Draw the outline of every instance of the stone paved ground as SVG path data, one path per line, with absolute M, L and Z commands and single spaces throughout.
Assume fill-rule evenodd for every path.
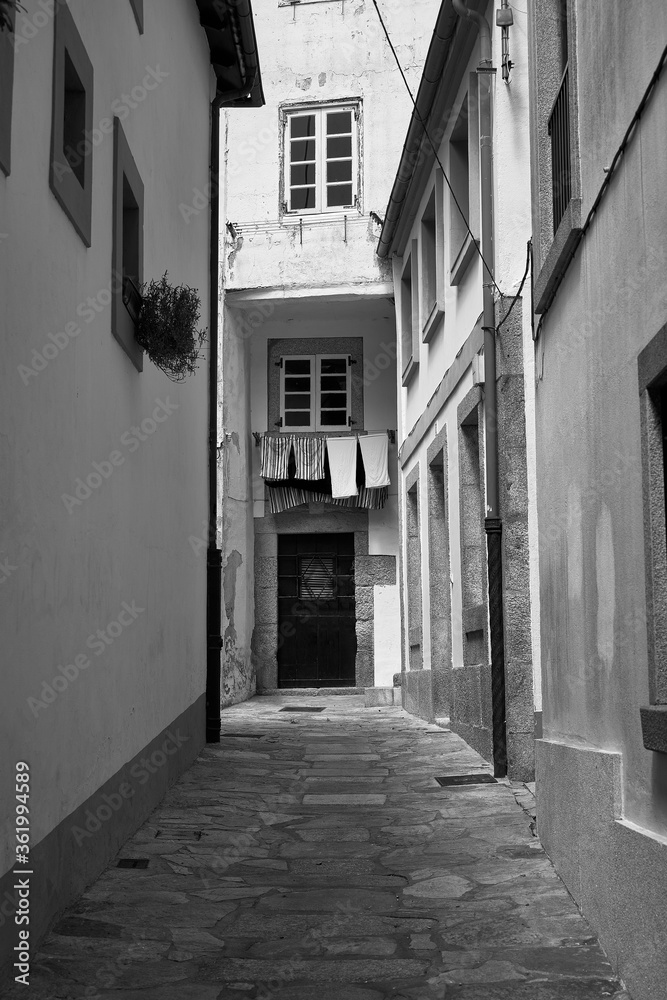
M 84 997 L 112 1000 L 540 1000 L 628 1000 L 595 939 L 529 828 L 530 819 L 506 783 L 442 788 L 433 777 L 489 769 L 460 738 L 391 708 L 363 709 L 363 698 L 341 696 L 326 698 L 261 697 L 223 712 L 222 744 L 208 747 L 118 857 L 150 859 L 146 870 L 117 868 L 115 862 L 56 925 L 33 964 L 32 985 L 6 995 L 55 1000 Z M 287 703 L 327 707 L 318 714 L 279 712 Z

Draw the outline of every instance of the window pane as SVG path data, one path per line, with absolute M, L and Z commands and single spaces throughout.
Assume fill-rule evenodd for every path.
M 307 393 L 286 393 L 285 398 L 285 408 L 290 410 L 297 409 L 310 409 L 310 392 Z
M 310 425 L 310 411 L 289 411 L 285 413 L 284 422 L 284 426 L 295 427 L 306 427 Z
M 341 133 L 351 133 L 352 129 L 352 114 L 350 111 L 327 113 L 327 135 Z
M 326 376 L 321 379 L 320 385 L 322 391 L 346 391 L 347 387 L 347 380 L 345 376 Z
M 290 162 L 294 163 L 296 162 L 315 161 L 315 151 L 316 147 L 315 140 L 308 139 L 306 140 L 299 140 L 291 142 Z
M 327 138 L 327 159 L 348 158 L 352 157 L 352 141 L 351 137 Z
M 347 370 L 348 359 L 344 357 L 342 358 L 322 358 L 320 364 L 320 368 L 322 375 L 333 374 L 345 374 Z
M 331 186 L 327 188 L 327 207 L 338 206 L 352 206 L 352 184 L 348 185 Z
M 310 359 L 306 358 L 298 359 L 292 359 L 284 358 L 284 366 L 286 375 L 297 375 L 310 374 Z
M 290 121 L 291 127 L 291 136 L 295 138 L 315 135 L 315 115 L 305 116 L 291 117 Z
M 285 377 L 285 393 L 303 393 L 305 392 L 310 393 L 311 386 L 309 377 Z
M 334 557 L 314 556 L 315 557 L 302 557 L 301 561 L 300 592 L 299 596 L 303 599 L 320 600 L 335 598 L 336 586 Z
M 301 165 L 301 164 L 291 166 L 291 185 L 314 185 L 316 180 L 316 166 L 313 162 L 312 164 Z M 345 180 L 351 178 L 341 177 L 336 179 Z
M 328 162 L 327 167 L 327 182 L 343 182 L 352 180 L 352 160 L 338 161 Z
M 321 424 L 327 426 L 347 426 L 347 410 L 322 410 L 321 415 Z
M 327 408 L 347 408 L 347 393 L 322 393 L 321 398 L 321 406 Z
M 297 210 L 311 208 L 315 208 L 315 187 L 311 188 L 300 188 L 291 190 L 291 210 Z

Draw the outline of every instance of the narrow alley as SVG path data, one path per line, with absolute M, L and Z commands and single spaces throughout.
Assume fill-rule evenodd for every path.
M 530 796 L 524 785 L 502 782 L 441 786 L 435 778 L 475 774 L 490 777 L 490 767 L 456 735 L 395 708 L 364 708 L 363 696 L 312 697 L 262 696 L 224 711 L 221 744 L 208 745 L 110 866 L 56 924 L 32 963 L 32 1000 L 73 1000 L 80 997 L 114 1000 L 383 1000 L 388 997 L 415 1000 L 558 1000 L 629 999 L 531 829 Z M 23 995 L 17 986 L 7 998 Z

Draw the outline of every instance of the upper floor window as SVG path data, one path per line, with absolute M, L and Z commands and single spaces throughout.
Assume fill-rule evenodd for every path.
M 284 210 L 288 212 L 313 214 L 342 211 L 359 206 L 358 163 L 358 131 L 359 109 L 357 104 L 338 104 L 288 110 L 285 114 L 284 149 L 285 157 Z
M 87 247 L 91 246 L 92 177 L 93 148 L 90 138 L 93 120 L 93 68 L 67 4 L 60 4 L 56 6 L 54 41 L 52 129 L 51 136 L 50 188 Z
M 350 376 L 351 358 L 347 355 L 319 355 L 294 355 L 282 357 L 280 361 L 281 371 L 281 425 L 284 430 L 319 431 L 347 429 L 351 421 L 350 398 Z
M 4 15 L 6 22 L 4 27 L 0 26 L 0 93 L 1 97 L 0 104 L 0 169 L 9 176 L 11 163 L 11 132 L 14 65 L 14 33 L 15 11 L 11 7 Z

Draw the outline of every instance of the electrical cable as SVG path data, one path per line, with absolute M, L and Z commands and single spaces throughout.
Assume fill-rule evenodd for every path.
M 454 191 L 440 159 L 438 151 L 425 123 L 417 107 L 415 99 L 397 55 L 378 5 L 377 0 L 372 0 L 385 36 L 410 98 L 416 115 L 423 129 L 425 135 L 433 151 L 437 163 L 443 174 L 445 181 L 463 221 L 466 229 L 487 272 L 499 296 L 503 295 L 495 280 L 492 270 L 486 261 L 476 239 L 469 226 L 468 222 Z
M 531 266 L 532 250 L 532 239 L 529 239 L 527 243 L 527 253 L 525 270 L 519 286 L 518 290 L 514 296 L 507 312 L 503 318 L 498 324 L 496 328 L 496 333 L 498 333 L 505 322 L 508 320 L 516 302 L 520 297 Z

